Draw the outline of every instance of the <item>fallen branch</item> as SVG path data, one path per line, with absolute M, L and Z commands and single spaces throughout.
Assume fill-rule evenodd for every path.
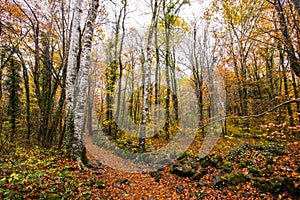
M 241 119 L 258 118 L 268 114 L 273 111 L 281 107 L 291 103 L 300 103 L 300 98 L 296 98 L 298 99 L 292 99 L 284 102 L 264 112 L 259 114 L 254 115 L 240 116 L 226 116 L 212 121 L 207 124 L 204 125 L 199 128 L 200 129 L 204 128 L 209 125 L 225 120 L 230 119 Z
M 300 103 L 300 98 L 296 98 L 298 99 L 292 99 L 288 101 L 286 101 L 266 111 L 262 113 L 256 115 L 240 116 L 228 116 L 224 118 L 229 119 L 234 119 L 245 118 L 243 119 L 252 118 L 256 118 L 261 117 L 268 114 L 273 111 L 279 108 L 288 104 L 298 102 Z

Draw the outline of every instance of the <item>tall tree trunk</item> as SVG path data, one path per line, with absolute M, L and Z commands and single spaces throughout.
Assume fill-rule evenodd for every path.
M 294 96 L 297 100 L 299 97 L 299 92 L 297 88 L 297 83 L 296 78 L 294 73 L 292 73 L 292 83 L 294 94 Z M 296 102 L 297 109 L 296 113 L 297 111 L 298 118 L 298 122 L 300 122 L 300 102 Z
M 122 34 L 120 44 L 120 48 L 118 53 L 119 71 L 118 89 L 117 107 L 116 110 L 116 118 L 115 120 L 117 124 L 119 122 L 118 118 L 119 119 L 121 103 L 121 91 L 122 87 L 123 71 L 124 68 L 123 67 L 122 57 L 123 47 L 125 35 L 125 22 L 127 11 L 127 0 L 124 0 L 123 3 L 124 4 L 122 9 L 123 11 L 123 16 L 121 26 L 122 30 Z M 120 15 L 121 17 L 121 12 Z
M 151 65 L 152 61 L 151 56 L 151 48 L 153 39 L 153 35 L 155 27 L 156 18 L 157 10 L 157 0 L 155 0 L 155 4 L 153 9 L 151 23 L 150 28 L 148 34 L 147 46 L 146 53 L 146 64 L 144 72 L 145 76 L 145 81 L 143 85 L 143 91 L 142 112 L 142 116 L 140 130 L 139 145 L 139 149 L 141 152 L 145 151 L 145 145 L 146 131 L 147 119 L 149 115 L 149 104 L 148 106 L 149 101 L 148 96 L 149 98 L 149 88 L 151 81 Z
M 291 69 L 293 70 L 298 77 L 300 77 L 300 65 L 299 60 L 296 56 L 296 54 L 291 37 L 289 31 L 288 24 L 284 14 L 284 10 L 282 6 L 282 4 L 280 0 L 275 0 L 274 5 L 278 15 L 280 22 L 280 29 L 283 37 L 284 43 L 288 56 L 288 61 L 289 59 Z M 299 4 L 300 3 L 296 3 L 295 6 L 297 5 L 298 6 Z M 296 1 L 296 0 L 293 2 L 295 3 Z M 299 7 L 297 7 L 298 10 Z
M 20 52 L 18 52 L 18 56 L 21 61 L 22 67 L 23 76 L 25 89 L 26 103 L 26 139 L 29 141 L 31 133 L 30 112 L 30 92 L 29 81 L 28 72 L 26 67 L 25 62 Z M 1 120 L 0 122 L 1 124 Z
M 155 56 L 156 60 L 155 75 L 154 95 L 154 106 L 155 104 L 154 116 L 153 116 L 156 121 L 158 118 L 158 109 L 156 105 L 158 105 L 161 103 L 158 98 L 158 96 L 160 89 L 160 57 L 159 53 L 158 38 L 158 22 L 156 19 L 155 24 L 155 35 L 154 33 L 155 39 Z M 154 136 L 158 136 L 157 129 L 155 125 L 154 132 Z
M 284 56 L 282 51 L 280 49 L 280 62 L 282 70 L 284 73 L 283 79 L 284 89 L 284 93 L 286 97 L 289 101 L 289 97 L 288 80 L 287 74 L 286 70 L 287 72 L 284 62 Z M 288 117 L 290 126 L 294 126 L 295 125 L 294 122 L 293 113 L 292 109 L 291 104 L 287 104 Z
M 199 64 L 199 61 L 197 49 L 197 29 L 195 25 L 193 33 L 193 55 L 195 64 L 192 66 L 192 70 L 194 81 L 195 93 L 197 98 L 198 108 L 199 119 L 198 126 L 201 130 L 201 131 L 203 138 L 205 134 L 204 132 L 203 119 L 204 121 L 203 106 L 203 79 L 202 68 Z
M 171 68 L 172 88 L 172 99 L 174 111 L 175 117 L 175 122 L 177 123 L 173 125 L 176 127 L 179 119 L 179 111 L 178 98 L 178 90 L 176 74 L 176 69 L 175 71 L 176 65 L 176 56 L 175 47 L 173 47 L 172 56 L 172 63 Z
M 88 134 L 92 136 L 93 134 L 93 119 L 92 114 L 94 103 L 94 92 L 92 87 L 95 85 L 93 84 L 92 86 L 91 74 L 89 76 L 87 98 L 87 107 L 86 109 L 87 117 L 86 121 Z
M 78 73 L 76 73 L 76 68 L 77 66 L 76 59 L 78 55 L 78 49 L 79 45 L 78 41 L 79 37 L 80 10 L 81 6 L 81 0 L 77 0 L 75 4 L 74 13 L 74 17 L 72 31 L 72 35 L 70 47 L 70 51 L 68 67 L 67 80 L 67 108 L 68 112 L 67 119 L 67 133 L 69 138 L 68 143 L 68 152 L 70 157 L 74 159 L 79 160 L 80 159 L 83 163 L 87 163 L 86 151 L 83 139 L 83 129 L 84 115 L 86 96 L 86 92 L 88 79 L 88 75 L 90 64 L 90 57 L 92 42 L 94 27 L 97 11 L 99 4 L 99 0 L 93 0 L 91 1 L 86 23 L 86 27 L 84 35 L 83 42 L 82 56 L 80 60 L 80 67 Z
M 74 109 L 74 93 L 75 81 L 77 73 L 78 57 L 79 53 L 80 25 L 81 16 L 80 15 L 81 10 L 82 0 L 75 0 L 73 7 L 73 14 L 71 32 L 69 51 L 67 66 L 66 85 L 66 131 L 65 135 L 66 139 L 66 147 L 68 156 L 73 157 L 78 155 L 73 155 L 73 151 L 76 151 L 71 144 L 74 142 L 73 136 L 74 136 Z M 77 152 L 80 154 L 83 152 Z
M 166 71 L 165 69 L 166 83 L 167 86 L 166 91 L 165 98 L 166 120 L 164 130 L 165 130 L 166 138 L 168 141 L 170 137 L 169 129 L 170 127 L 170 96 L 171 92 L 170 75 L 169 70 L 170 72 L 170 42 L 171 36 L 170 38 L 171 30 L 171 20 L 170 11 L 167 7 L 166 2 L 167 1 L 163 0 L 164 17 L 164 24 L 165 44 L 165 63 Z
M 86 159 L 84 141 L 83 143 L 84 120 L 86 96 L 87 96 L 86 92 L 88 84 L 88 80 L 90 64 L 90 59 L 92 43 L 94 29 L 94 25 L 96 18 L 97 12 L 99 5 L 99 0 L 92 0 L 90 4 L 90 8 L 89 9 L 86 23 L 86 27 L 84 35 L 83 42 L 82 56 L 80 62 L 80 68 L 77 76 L 75 89 L 76 93 L 76 102 L 74 112 L 74 122 L 75 126 L 74 139 L 73 145 L 75 142 L 76 146 L 73 150 L 73 154 L 80 155 L 81 160 L 85 163 Z

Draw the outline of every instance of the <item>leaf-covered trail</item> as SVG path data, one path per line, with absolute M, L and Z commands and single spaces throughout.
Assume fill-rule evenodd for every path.
M 139 173 L 130 173 L 122 171 L 107 166 L 100 169 L 101 173 L 101 179 L 105 182 L 107 186 L 103 191 L 104 192 L 103 196 L 107 197 L 109 199 L 177 199 L 188 198 L 189 194 L 197 191 L 193 191 L 193 187 L 195 187 L 195 182 L 193 185 L 188 178 L 179 182 L 175 177 L 170 174 L 167 175 L 162 179 L 158 181 L 154 178 L 148 173 L 143 174 Z M 110 151 L 100 148 L 92 143 L 92 137 L 85 137 L 85 142 L 88 154 L 89 157 L 95 162 L 103 164 L 104 166 L 108 164 L 111 166 L 115 163 L 121 164 L 123 168 L 127 171 L 135 171 L 135 165 L 132 164 L 131 161 L 125 160 L 115 155 Z M 179 195 L 176 189 L 183 185 L 189 185 L 184 192 L 181 191 Z
M 92 143 L 92 137 L 90 136 L 85 136 L 84 139 L 87 151 L 90 152 L 90 156 L 94 157 L 94 159 L 98 162 L 107 166 L 115 166 L 117 163 L 119 167 L 120 166 L 121 169 L 125 169 L 122 171 L 135 171 L 139 169 L 135 169 L 135 165 L 131 163 L 131 161 L 123 159 L 122 158 L 115 155 L 110 151 L 99 147 L 96 145 Z
M 221 187 L 219 188 L 212 186 L 219 184 L 218 181 L 222 183 L 221 177 L 227 175 L 220 169 L 209 166 L 203 169 L 207 171 L 203 177 L 198 181 L 193 180 L 191 177 L 182 177 L 172 173 L 170 173 L 171 166 L 166 167 L 164 170 L 152 173 L 129 173 L 115 169 L 106 166 L 107 163 L 116 162 L 123 163 L 124 167 L 133 167 L 130 162 L 119 157 L 106 150 L 100 148 L 92 144 L 91 137 L 85 138 L 88 155 L 94 162 L 98 162 L 103 164 L 100 170 L 101 178 L 106 184 L 106 188 L 101 191 L 102 196 L 107 199 L 145 199 L 149 200 L 168 199 L 249 199 L 277 199 L 287 194 L 275 194 L 275 195 L 265 191 L 263 192 L 258 188 L 253 186 L 252 182 L 248 181 L 242 184 Z M 299 143 L 295 143 L 291 148 L 295 149 L 295 155 L 288 155 L 284 158 L 292 157 L 295 159 L 299 159 Z M 245 168 L 239 171 L 245 174 L 249 174 L 249 170 Z M 233 161 L 233 166 L 235 170 L 239 170 L 235 165 Z M 280 172 L 279 167 L 277 173 L 285 173 L 284 171 Z M 292 199 L 287 196 L 287 199 Z
M 111 168 L 112 167 L 105 167 L 101 169 L 102 175 L 101 179 L 105 182 L 107 186 L 104 190 L 103 196 L 107 197 L 109 199 L 183 199 L 190 199 L 190 194 L 197 192 L 195 190 L 196 182 L 193 183 L 187 178 L 180 180 L 176 179 L 176 177 L 171 174 L 166 174 L 159 180 L 157 180 L 148 173 L 143 174 L 139 173 L 130 173 Z M 130 161 L 121 158 L 115 155 L 110 151 L 100 148 L 92 143 L 91 137 L 85 137 L 85 143 L 89 157 L 94 161 L 105 165 L 109 163 L 110 165 L 117 162 L 128 170 L 135 171 L 134 166 Z M 162 174 L 165 172 L 161 172 Z
M 64 152 L 59 150 L 42 148 L 38 146 L 16 148 L 9 153 L 0 155 L 0 199 L 23 199 L 27 200 L 36 199 L 110 199 L 143 199 L 147 200 L 182 199 L 299 199 L 300 195 L 300 142 L 271 143 L 264 145 L 252 145 L 244 143 L 223 152 L 216 152 L 204 157 L 193 157 L 187 154 L 161 171 L 146 173 L 130 173 L 111 168 L 107 164 L 109 160 L 120 163 L 126 167 L 132 166 L 129 161 L 121 159 L 110 152 L 93 145 L 91 140 L 87 139 L 87 154 L 92 161 L 102 163 L 99 167 L 80 170 L 77 162 L 72 161 L 64 156 Z

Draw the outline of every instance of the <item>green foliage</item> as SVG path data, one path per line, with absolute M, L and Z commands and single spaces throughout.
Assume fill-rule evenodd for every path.
M 92 190 L 95 186 L 99 189 L 105 189 L 106 184 L 96 176 L 91 175 L 89 181 L 83 180 L 78 170 L 76 163 L 71 162 L 60 156 L 61 153 L 53 150 L 47 150 L 37 147 L 35 147 L 30 150 L 22 148 L 16 148 L 16 151 L 2 157 L 1 158 L 0 173 L 0 185 L 0 196 L 4 199 L 73 199 L 90 199 L 92 196 Z M 83 193 L 78 193 L 79 190 L 84 191 Z
M 228 161 L 224 163 L 223 168 L 222 168 L 224 172 L 229 173 L 233 170 L 233 167 L 231 162 Z
M 246 181 L 246 177 L 243 173 L 239 172 L 233 172 L 235 173 L 231 173 L 226 176 L 226 179 L 228 183 L 235 185 L 237 185 Z
M 21 66 L 14 56 L 13 55 L 10 59 L 8 66 L 6 68 L 6 78 L 4 84 L 5 88 L 8 93 L 8 98 L 7 113 L 9 124 L 10 131 L 15 135 L 17 130 L 18 120 L 18 118 L 21 112 L 21 107 L 20 103 L 21 103 L 20 97 L 21 89 L 21 76 L 20 74 Z

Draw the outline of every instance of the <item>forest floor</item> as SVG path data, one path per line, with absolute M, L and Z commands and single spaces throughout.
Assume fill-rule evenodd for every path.
M 98 163 L 98 167 L 84 170 L 80 170 L 78 164 L 64 157 L 64 152 L 56 150 L 47 150 L 36 146 L 31 148 L 17 147 L 15 151 L 0 156 L 0 199 L 143 199 L 147 200 L 172 199 L 300 199 L 300 141 L 284 141 L 268 143 L 267 145 L 243 143 L 236 144 L 232 147 L 228 145 L 221 147 L 212 151 L 208 156 L 200 157 L 194 157 L 186 153 L 170 165 L 158 171 L 141 173 L 130 173 L 111 168 L 105 163 L 112 162 L 120 163 L 131 170 L 134 170 L 130 162 L 113 154 L 109 151 L 92 144 L 91 138 L 85 138 L 88 156 L 94 163 Z

